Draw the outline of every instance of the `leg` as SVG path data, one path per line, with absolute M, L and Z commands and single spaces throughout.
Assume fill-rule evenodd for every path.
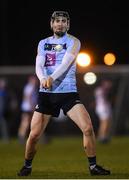
M 49 121 L 50 116 L 46 115 L 44 115 L 38 112 L 34 112 L 34 114 L 32 118 L 31 127 L 31 128 L 30 132 L 29 137 L 26 144 L 25 159 L 33 159 L 34 155 L 36 151 L 36 146 L 37 142 L 39 139 L 42 133 L 45 129 Z
M 29 136 L 26 144 L 25 157 L 25 164 L 22 168 L 18 174 L 18 176 L 29 176 L 27 175 L 31 174 L 32 166 L 31 168 L 32 161 L 36 152 L 36 145 L 42 133 L 45 129 L 49 121 L 50 116 L 48 115 L 43 115 L 43 114 L 38 112 L 34 112 L 31 123 L 31 127 Z
M 75 104 L 72 109 L 67 112 L 67 114 L 78 126 L 79 127 L 83 134 L 83 142 L 84 148 L 88 158 L 90 166 L 89 167 L 89 168 L 91 175 L 109 175 L 110 173 L 110 171 L 105 169 L 100 166 L 96 164 L 96 150 L 95 139 L 95 135 L 93 129 L 92 123 L 89 115 L 84 106 L 85 105 L 79 104 Z
M 98 139 L 100 142 L 105 143 L 109 141 L 110 135 L 111 120 L 109 119 L 102 119 L 101 118 L 99 127 L 98 132 Z
M 86 152 L 88 157 L 91 157 L 96 155 L 95 142 L 95 137 L 93 129 L 91 120 L 89 115 L 84 106 L 85 105 L 80 104 L 76 104 L 70 111 L 68 111 L 67 115 L 74 121 L 81 130 L 83 134 L 83 142 L 84 148 Z
M 9 142 L 9 136 L 7 123 L 5 118 L 3 117 L 2 116 L 0 120 L 1 124 L 0 122 L 1 130 L 2 140 L 5 142 Z
M 30 125 L 31 119 L 32 118 L 31 114 L 27 113 L 23 113 L 22 116 L 20 126 L 18 132 L 18 134 L 19 142 L 23 144 L 24 142 L 25 144 L 25 139 Z

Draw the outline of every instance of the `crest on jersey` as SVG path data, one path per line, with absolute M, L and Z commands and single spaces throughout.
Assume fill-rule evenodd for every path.
M 54 48 L 54 50 L 59 51 L 61 51 L 63 48 L 64 47 L 60 44 L 56 45 Z
M 64 44 L 51 44 L 45 43 L 44 48 L 44 50 L 51 51 L 60 51 L 64 49 L 68 49 L 66 47 L 66 43 Z

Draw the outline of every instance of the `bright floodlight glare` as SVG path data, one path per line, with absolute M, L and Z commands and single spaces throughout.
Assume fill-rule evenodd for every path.
M 116 60 L 116 58 L 114 54 L 112 53 L 107 53 L 104 57 L 104 62 L 106 65 L 110 65 L 109 66 L 114 64 Z
M 89 85 L 91 85 L 95 83 L 97 79 L 96 75 L 94 74 L 96 73 L 90 72 L 89 72 L 85 74 L 84 77 L 84 82 Z
M 91 60 L 90 56 L 86 53 L 79 53 L 76 60 L 77 60 L 78 65 L 84 67 L 88 66 L 91 62 Z

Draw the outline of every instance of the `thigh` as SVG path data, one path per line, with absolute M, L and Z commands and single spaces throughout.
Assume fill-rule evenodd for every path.
M 72 119 L 78 126 L 81 130 L 84 130 L 89 124 L 91 127 L 92 122 L 91 124 L 91 120 L 89 114 L 83 104 L 77 104 L 71 108 L 67 113 L 68 117 L 70 117 L 70 119 Z
M 46 127 L 48 123 L 51 116 L 49 115 L 45 115 L 41 113 L 35 111 L 32 118 L 31 125 L 31 132 L 36 133 L 34 134 L 39 134 L 39 136 Z

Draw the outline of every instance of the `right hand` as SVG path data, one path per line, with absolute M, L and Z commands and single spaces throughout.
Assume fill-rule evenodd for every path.
M 40 86 L 43 88 L 47 89 L 47 79 L 46 78 L 42 78 L 40 82 Z

